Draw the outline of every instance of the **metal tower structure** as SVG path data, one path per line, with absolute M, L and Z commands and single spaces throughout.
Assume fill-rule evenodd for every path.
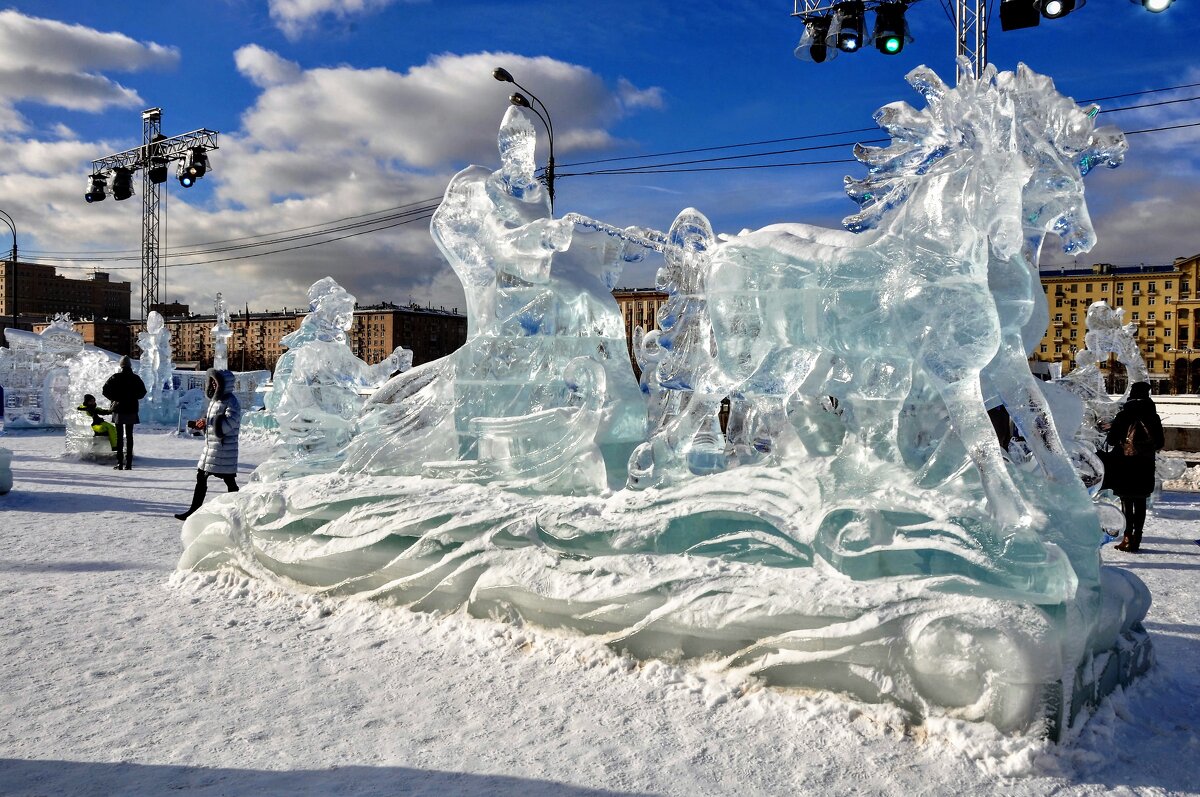
M 953 0 L 956 44 L 955 57 L 966 56 L 970 62 L 975 78 L 980 75 L 987 63 L 987 0 Z M 832 13 L 836 4 L 836 0 L 794 0 L 793 16 L 805 19 L 811 16 L 823 16 Z M 864 0 L 864 10 L 872 10 L 885 0 Z M 920 0 L 907 0 L 906 5 L 913 5 Z
M 142 172 L 142 189 L 143 207 L 141 257 L 141 310 L 143 319 L 147 318 L 151 307 L 159 303 L 161 243 L 160 232 L 160 186 L 167 178 L 169 164 L 175 161 L 185 161 L 196 149 L 204 152 L 218 148 L 218 132 L 204 128 L 171 137 L 164 137 L 161 132 L 162 108 L 151 108 L 143 112 L 143 143 L 138 147 L 105 156 L 92 162 L 92 176 L 104 175 L 119 168 Z

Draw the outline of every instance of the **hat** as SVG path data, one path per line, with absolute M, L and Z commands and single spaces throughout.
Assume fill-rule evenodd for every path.
M 1149 398 L 1151 391 L 1151 386 L 1148 382 L 1140 381 L 1132 384 L 1130 388 L 1129 399 L 1134 399 Z
M 131 370 L 131 361 L 130 356 L 126 355 L 122 356 L 119 362 L 119 366 L 121 370 Z

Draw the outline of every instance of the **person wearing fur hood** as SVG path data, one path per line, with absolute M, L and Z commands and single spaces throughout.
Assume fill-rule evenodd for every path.
M 185 520 L 201 506 L 207 493 L 207 481 L 210 476 L 217 476 L 225 482 L 229 492 L 235 492 L 239 490 L 236 479 L 241 412 L 239 401 L 233 393 L 234 379 L 231 371 L 226 370 L 208 369 L 206 376 L 205 394 L 210 399 L 205 417 L 205 435 L 204 448 L 197 465 L 196 485 L 190 507 L 184 512 L 175 514 L 176 519 Z

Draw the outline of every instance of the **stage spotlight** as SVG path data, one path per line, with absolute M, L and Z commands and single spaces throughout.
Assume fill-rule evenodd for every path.
M 1007 31 L 1037 26 L 1040 21 L 1040 16 L 1038 4 L 1038 0 L 1001 0 L 1000 7 L 1000 13 L 1001 29 Z
M 114 199 L 118 201 L 125 200 L 132 196 L 133 192 L 132 183 L 132 171 L 124 167 L 119 167 L 114 170 L 112 185 L 112 191 Z
M 106 181 L 103 174 L 94 174 L 89 177 L 89 187 L 84 196 L 86 202 L 90 203 L 102 201 L 106 198 Z
M 864 6 L 862 0 L 850 0 L 837 3 L 833 6 L 833 20 L 826 41 L 827 45 L 849 53 L 861 49 L 865 37 Z
M 826 43 L 832 18 L 827 15 L 805 19 L 805 30 L 794 52 L 795 57 L 801 60 L 816 63 L 822 63 L 833 59 L 840 52 L 835 48 L 830 48 Z
M 189 169 L 188 165 L 184 163 L 180 163 L 177 172 L 177 177 L 178 181 L 183 188 L 191 188 L 195 183 L 196 179 L 193 175 L 189 173 Z
M 906 42 L 912 41 L 905 18 L 906 4 L 902 2 L 880 4 L 876 9 L 876 23 L 873 32 L 872 39 L 878 51 L 888 55 L 897 54 L 901 52 Z
M 161 184 L 167 181 L 168 173 L 168 162 L 166 159 L 157 157 L 152 159 L 148 172 L 150 182 L 154 184 Z
M 191 149 L 189 157 L 186 163 L 186 169 L 189 175 L 194 179 L 198 179 L 204 176 L 208 167 L 208 159 L 204 149 L 200 147 Z
M 1041 9 L 1041 15 L 1048 19 L 1056 19 L 1064 16 L 1071 12 L 1078 6 L 1083 5 L 1075 0 L 1042 0 Z
M 1174 0 L 1131 0 L 1133 3 L 1142 5 L 1148 11 L 1155 13 L 1159 13 L 1167 9 L 1173 4 Z

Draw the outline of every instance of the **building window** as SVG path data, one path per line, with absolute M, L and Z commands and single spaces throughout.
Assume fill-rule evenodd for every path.
M 1056 322 L 1060 322 L 1064 319 L 1062 313 L 1056 313 L 1054 319 Z
M 1077 330 L 1073 329 L 1071 330 L 1070 331 L 1069 336 L 1072 340 L 1077 338 Z
M 1155 320 L 1156 318 L 1156 314 L 1154 311 L 1150 311 L 1147 315 L 1147 319 L 1150 320 Z
M 1064 302 L 1063 298 L 1059 297 L 1060 298 L 1056 298 L 1056 308 L 1060 308 L 1064 306 Z
M 1122 283 L 1117 283 L 1116 286 L 1116 293 L 1120 294 L 1124 292 L 1124 284 Z
M 1043 343 L 1040 347 L 1040 352 L 1043 353 L 1047 353 L 1048 350 L 1048 346 L 1044 344 Z
M 1148 298 L 1148 304 L 1151 305 L 1155 305 L 1156 303 L 1156 296 L 1152 295 L 1151 294 Z
M 1133 296 L 1132 299 L 1132 305 L 1135 306 L 1139 306 L 1140 304 L 1140 297 L 1138 296 Z
M 1171 280 L 1167 280 L 1164 284 L 1165 289 L 1171 289 L 1173 286 L 1173 281 Z
M 1071 284 L 1069 289 L 1071 293 L 1077 293 L 1078 291 L 1078 284 Z
M 1089 283 L 1085 287 L 1085 291 L 1088 293 L 1092 293 L 1093 289 L 1093 285 Z
M 1070 322 L 1073 323 L 1077 323 L 1078 319 L 1078 314 L 1076 313 L 1071 313 L 1070 316 Z
M 1172 320 L 1173 315 L 1171 311 L 1165 311 L 1164 316 L 1165 320 Z
M 1133 282 L 1132 285 L 1132 289 L 1135 293 L 1136 292 L 1140 291 L 1141 287 L 1141 286 L 1140 282 Z
M 1100 291 L 1103 292 L 1107 292 L 1108 288 L 1108 287 L 1107 283 L 1101 283 L 1100 286 Z
M 1131 316 L 1131 320 L 1139 320 L 1140 314 L 1139 316 L 1139 312 L 1134 311 L 1136 312 L 1132 312 Z M 1134 299 L 1134 304 L 1136 304 L 1138 300 Z

